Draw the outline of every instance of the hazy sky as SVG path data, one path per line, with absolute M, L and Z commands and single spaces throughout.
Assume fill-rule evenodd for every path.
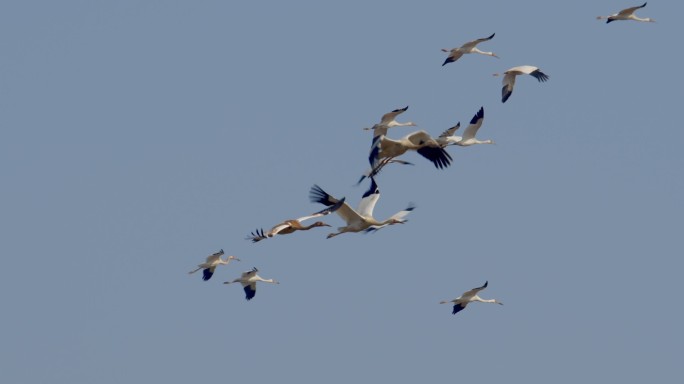
M 682 309 L 684 159 L 681 123 L 684 56 L 681 51 L 682 24 L 683 2 L 651 1 L 637 13 L 658 23 L 618 22 L 607 24 L 596 19 L 637 3 L 605 1 L 519 1 L 253 1 L 3 1 L 0 5 L 0 228 L 2 320 L 0 324 L 0 377 L 6 383 L 269 382 L 328 383 L 505 382 L 545 383 L 610 382 L 672 382 L 681 375 Z M 377 179 L 382 195 L 374 212 L 381 220 L 416 202 L 408 222 L 369 235 L 347 234 L 326 240 L 330 227 L 251 243 L 243 239 L 249 232 L 323 209 L 307 199 L 313 183 L 356 206 L 368 184 L 352 185 L 366 168 L 371 134 L 361 129 L 376 123 L 384 112 L 410 105 L 401 118 L 435 135 L 459 121 L 464 126 L 482 105 L 486 116 L 478 136 L 497 144 L 449 149 L 454 164 L 441 171 L 413 152 L 404 157 L 416 166 L 388 166 Z M 511 99 L 501 104 L 501 79 L 491 75 L 517 65 L 538 65 L 551 79 L 543 84 L 529 76 L 519 77 Z M 505 306 L 474 303 L 454 317 L 450 306 L 437 304 L 490 281 L 482 296 L 503 301 Z M 253 267 L 281 285 L 259 285 L 256 297 L 248 303 L 240 286 L 220 284 Z M 187 272 L 219 248 L 243 260 L 219 268 L 209 282 Z M 495 38 L 479 46 L 500 56 L 469 55 L 442 67 L 446 54 L 440 51 L 494 33 Z M 401 137 L 417 127 L 390 129 L 390 137 Z M 344 224 L 336 214 L 324 218 L 334 227 Z

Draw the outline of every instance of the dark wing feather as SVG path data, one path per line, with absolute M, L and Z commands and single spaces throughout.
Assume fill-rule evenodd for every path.
M 436 147 L 429 146 L 425 146 L 417 150 L 418 153 L 429 160 L 434 164 L 436 168 L 442 169 L 448 167 L 450 164 L 452 159 L 450 155 L 442 148 L 438 146 Z
M 246 295 L 246 300 L 250 300 L 255 297 L 256 291 L 255 289 L 252 289 L 251 285 L 248 284 L 243 287 L 244 291 Z
M 205 281 L 207 281 L 212 277 L 214 272 L 213 269 L 214 268 L 205 268 L 207 269 L 203 269 L 203 275 L 202 279 Z
M 453 309 L 452 314 L 454 315 L 456 314 L 465 308 L 465 305 L 463 304 L 455 304 L 453 307 Z
M 549 78 L 549 76 L 545 74 L 538 69 L 534 71 L 529 74 L 534 77 L 540 82 L 544 82 L 548 80 Z

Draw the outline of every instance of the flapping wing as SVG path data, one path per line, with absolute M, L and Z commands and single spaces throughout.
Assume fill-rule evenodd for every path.
M 462 49 L 458 48 L 457 49 L 453 49 L 451 50 L 449 55 L 445 60 L 442 65 L 443 66 L 449 63 L 457 61 L 458 59 L 462 57 L 464 53 Z
M 458 303 L 454 305 L 453 308 L 452 314 L 454 315 L 466 308 L 467 303 Z
M 536 69 L 529 74 L 534 77 L 540 82 L 544 82 L 548 80 L 549 78 L 549 76 L 545 74 L 538 69 Z
M 471 139 L 475 137 L 478 130 L 483 123 L 484 115 L 484 111 L 482 106 L 479 111 L 475 114 L 471 120 L 469 125 L 466 129 L 463 136 L 463 140 Z
M 250 300 L 255 297 L 256 291 L 256 282 L 251 282 L 253 283 L 242 283 L 243 288 L 245 293 L 245 296 L 246 300 Z
M 224 253 L 224 250 L 222 249 L 219 251 L 214 253 L 206 258 L 206 263 L 213 263 L 217 261 Z
M 342 198 L 336 203 L 322 210 L 312 214 L 311 215 L 302 217 L 297 219 L 300 223 L 306 220 L 327 215 L 336 211 L 345 203 L 346 198 Z
M 502 81 L 503 85 L 502 90 L 502 103 L 505 103 L 511 95 L 513 91 L 514 86 L 516 77 L 516 75 L 512 73 L 507 73 L 504 77 Z
M 262 240 L 267 239 L 267 236 L 264 234 L 263 229 L 257 229 L 244 239 L 249 240 L 250 240 L 254 243 L 255 243 Z
M 407 221 L 403 218 L 405 217 L 413 210 L 414 210 L 416 206 L 412 203 L 410 203 L 408 207 L 405 209 L 397 213 L 390 217 L 391 219 L 402 220 L 400 221 L 405 222 Z M 364 229 L 364 233 L 369 233 L 374 232 L 390 224 L 386 224 L 384 225 L 375 225 L 370 227 L 365 230 Z
M 628 8 L 621 10 L 618 14 L 618 16 L 627 16 L 634 13 L 637 9 L 644 8 L 647 4 L 647 2 L 644 3 L 644 4 L 640 6 L 636 6 Z
M 446 130 L 439 135 L 440 138 L 447 138 L 445 137 L 453 136 L 456 131 L 460 128 L 460 122 L 458 122 L 457 125 L 454 126 Z
M 323 204 L 329 207 L 333 206 L 341 201 L 333 197 L 323 190 L 317 185 L 315 185 L 311 188 L 309 197 L 311 202 L 315 202 Z M 357 212 L 356 212 L 344 201 L 341 206 L 337 209 L 335 211 L 340 217 L 348 223 L 360 218 Z
M 207 268 L 203 269 L 203 275 L 202 279 L 205 281 L 207 281 L 213 276 L 215 269 L 215 267 L 209 267 L 211 268 Z
M 474 288 L 468 291 L 464 292 L 461 298 L 466 300 L 474 296 L 480 291 L 484 289 L 488 286 L 488 281 L 486 281 L 484 285 L 480 287 Z
M 372 176 L 371 178 L 371 184 L 368 190 L 364 193 L 357 209 L 357 213 L 361 216 L 372 217 L 375 204 L 376 204 L 380 196 L 379 190 L 376 182 Z
M 396 109 L 390 112 L 385 114 L 382 116 L 380 124 L 382 125 L 386 125 L 391 122 L 395 120 L 397 116 L 404 112 L 408 109 L 408 105 L 406 107 L 398 109 Z
M 465 50 L 469 50 L 473 48 L 478 44 L 485 41 L 491 40 L 495 35 L 495 33 L 494 33 L 488 37 L 484 38 L 477 39 L 464 44 L 463 44 L 461 48 Z

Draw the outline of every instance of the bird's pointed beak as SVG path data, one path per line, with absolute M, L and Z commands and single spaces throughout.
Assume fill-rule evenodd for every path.
M 238 258 L 235 258 L 233 259 L 240 262 L 242 260 Z
M 222 284 L 229 284 L 232 282 L 227 281 Z

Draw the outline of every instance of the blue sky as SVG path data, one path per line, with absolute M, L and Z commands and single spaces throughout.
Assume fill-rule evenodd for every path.
M 124 1 L 3 2 L 0 6 L 0 173 L 3 177 L 0 199 L 2 323 L 0 330 L 0 370 L 7 383 L 97 383 L 243 380 L 345 383 L 352 381 L 414 382 L 443 380 L 575 383 L 579 381 L 668 382 L 679 376 L 683 313 L 679 304 L 684 180 L 680 119 L 683 57 L 679 48 L 683 25 L 671 16 L 684 12 L 679 2 L 652 1 L 637 13 L 658 23 L 616 22 L 609 25 L 594 19 L 636 4 L 611 1 L 548 2 L 523 0 L 515 2 L 322 2 Z M 459 121 L 465 125 L 482 105 L 486 116 L 479 135 L 498 144 L 449 149 L 454 164 L 440 171 L 414 153 L 405 156 L 415 167 L 388 167 L 377 179 L 382 194 L 374 214 L 382 219 L 416 202 L 408 222 L 371 235 L 347 234 L 327 240 L 327 228 L 251 243 L 243 239 L 250 231 L 322 209 L 307 198 L 313 183 L 356 206 L 367 185 L 352 185 L 366 168 L 371 136 L 360 128 L 375 124 L 383 113 L 408 105 L 410 109 L 400 117 L 435 135 Z M 508 102 L 501 104 L 501 79 L 490 75 L 518 65 L 536 65 L 551 77 L 545 84 L 522 76 Z M 240 287 L 220 284 L 255 266 L 282 284 L 259 286 L 255 300 L 247 302 Z M 243 260 L 220 268 L 208 283 L 186 273 L 220 247 Z M 454 317 L 440 300 L 449 300 L 489 280 L 482 297 L 503 300 L 504 306 L 475 303 Z M 497 36 L 479 47 L 502 58 L 470 55 L 442 68 L 446 54 L 440 51 L 493 33 Z M 412 132 L 412 127 L 389 130 L 393 138 Z M 324 218 L 334 227 L 343 225 L 335 214 Z

